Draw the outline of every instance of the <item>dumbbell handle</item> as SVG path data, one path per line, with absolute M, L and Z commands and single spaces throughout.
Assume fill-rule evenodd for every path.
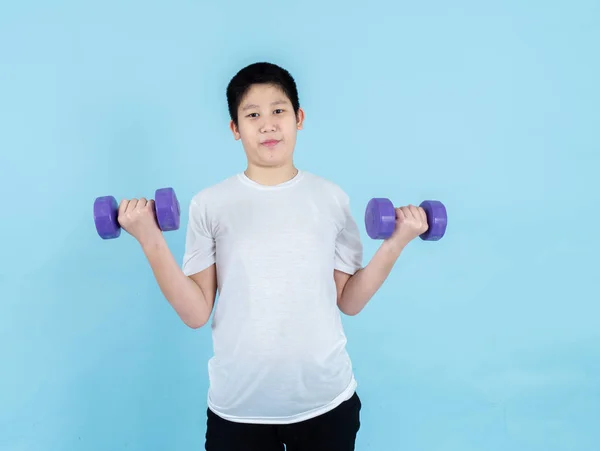
M 367 233 L 371 239 L 386 239 L 390 237 L 394 231 L 396 222 L 396 213 L 394 205 L 388 198 L 373 198 L 369 202 L 365 211 L 365 224 Z M 447 214 L 445 206 L 440 201 L 426 200 L 419 205 L 425 210 L 428 223 L 428 230 L 419 237 L 427 241 L 436 241 L 440 239 L 444 236 L 447 225 Z
M 116 199 L 112 196 L 97 197 L 94 203 L 94 220 L 97 232 L 102 239 L 113 239 L 119 237 L 121 233 L 121 228 L 118 222 L 118 205 Z M 155 193 L 155 213 L 159 228 L 163 231 L 167 231 L 178 230 L 180 226 L 180 204 L 172 187 L 157 189 Z

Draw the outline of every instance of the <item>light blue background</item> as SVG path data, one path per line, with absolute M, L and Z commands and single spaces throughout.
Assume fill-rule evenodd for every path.
M 283 65 L 296 77 L 307 118 L 297 146 L 297 166 L 337 181 L 351 195 L 353 212 L 365 239 L 365 264 L 380 245 L 364 235 L 363 211 L 370 197 L 385 196 L 400 206 L 430 198 L 443 200 L 449 211 L 448 235 L 438 243 L 415 241 L 405 251 L 385 284 L 361 315 L 344 320 L 364 406 L 357 450 L 466 451 L 591 451 L 600 449 L 600 352 L 599 240 L 600 6 L 595 1 L 430 2 L 371 1 L 357 4 L 308 0 L 300 2 L 139 1 L 67 2 L 3 2 L 0 8 L 0 181 L 2 189 L 0 283 L 0 451 L 201 450 L 204 443 L 207 380 L 206 363 L 212 352 L 209 326 L 196 331 L 186 328 L 161 295 L 136 241 L 126 234 L 114 241 L 101 241 L 91 219 L 95 196 L 151 197 L 157 187 L 174 186 L 181 201 L 185 228 L 189 201 L 197 191 L 245 168 L 244 153 L 228 129 L 225 88 L 230 77 L 245 64 L 265 60 Z M 181 261 L 185 232 L 167 233 L 171 251 Z

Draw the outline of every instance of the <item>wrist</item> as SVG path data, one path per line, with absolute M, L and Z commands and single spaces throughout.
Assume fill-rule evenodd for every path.
M 408 243 L 406 240 L 398 239 L 388 239 L 382 242 L 381 248 L 386 251 L 396 256 L 396 257 L 400 255 Z
M 157 231 L 159 232 L 141 236 L 138 241 L 145 253 L 146 252 L 152 249 L 159 247 L 165 243 L 164 237 L 161 231 Z

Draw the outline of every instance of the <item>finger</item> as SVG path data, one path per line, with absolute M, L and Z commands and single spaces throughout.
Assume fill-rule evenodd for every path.
M 426 224 L 428 224 L 428 221 L 426 213 L 424 208 L 420 207 L 419 208 L 419 212 L 423 222 Z
M 132 211 L 136 208 L 138 201 L 138 199 L 134 198 L 129 200 L 128 205 L 125 211 L 128 213 Z
M 147 204 L 147 207 L 151 209 L 152 210 L 154 210 L 155 206 L 155 201 L 152 199 L 150 199 Z
M 405 217 L 407 218 L 405 219 L 411 219 L 414 217 L 410 207 L 410 205 L 408 206 L 401 207 Z
M 399 220 L 403 220 L 406 218 L 405 215 L 404 211 L 403 211 L 402 207 L 400 207 L 395 209 L 396 211 L 396 218 Z
M 147 204 L 147 199 L 143 197 L 139 199 L 136 207 L 139 208 L 144 208 Z
M 416 220 L 421 220 L 422 218 L 418 209 L 419 208 L 411 204 L 409 206 L 411 213 Z
M 129 201 L 126 199 L 122 199 L 120 203 L 118 211 L 118 215 L 121 216 L 126 212 L 128 205 Z

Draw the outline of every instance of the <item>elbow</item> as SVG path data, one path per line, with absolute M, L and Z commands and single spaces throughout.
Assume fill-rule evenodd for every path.
M 340 308 L 341 312 L 348 316 L 352 317 L 357 315 L 363 310 L 361 309 L 357 309 L 353 310 L 349 309 L 344 309 Z
M 188 321 L 184 321 L 184 322 L 189 328 L 194 329 L 199 329 L 205 325 L 207 323 L 202 321 L 186 320 Z
M 362 310 L 362 307 L 349 305 L 349 303 L 345 303 L 341 298 L 337 303 L 338 307 L 341 312 L 347 316 L 355 316 L 359 314 Z
M 209 317 L 204 317 L 199 315 L 197 316 L 193 316 L 187 317 L 182 319 L 185 325 L 192 329 L 199 329 L 204 326 L 208 323 Z

